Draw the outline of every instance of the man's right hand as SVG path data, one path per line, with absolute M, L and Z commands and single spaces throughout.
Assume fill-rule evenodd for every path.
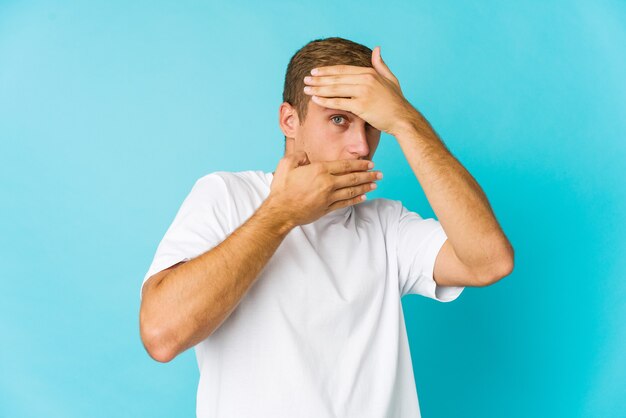
M 285 155 L 278 163 L 271 185 L 271 190 L 268 199 L 276 211 L 294 226 L 308 224 L 334 210 L 356 204 L 365 200 L 365 194 L 376 187 L 374 181 L 378 180 L 379 171 L 368 171 L 371 161 L 365 160 L 348 159 L 331 161 L 310 162 L 304 150 Z

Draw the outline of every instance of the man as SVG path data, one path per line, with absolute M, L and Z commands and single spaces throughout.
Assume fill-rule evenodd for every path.
M 213 172 L 197 180 L 159 246 L 141 287 L 140 336 L 151 358 L 166 363 L 190 347 L 195 347 L 200 373 L 197 400 L 197 417 L 417 417 L 419 409 L 401 302 L 405 294 L 419 294 L 444 302 L 455 300 L 466 286 L 487 286 L 512 272 L 514 251 L 499 226 L 479 185 L 449 152 L 421 114 L 403 96 L 398 81 L 380 57 L 380 48 L 371 49 L 343 38 L 326 38 L 309 42 L 290 59 L 278 121 L 285 136 L 285 154 L 272 174 L 259 171 Z M 424 219 L 395 200 L 363 198 L 381 176 L 370 164 L 383 130 L 396 139 L 440 221 Z

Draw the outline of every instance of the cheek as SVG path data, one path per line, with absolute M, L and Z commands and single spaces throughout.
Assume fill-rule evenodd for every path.
M 335 130 L 321 127 L 314 132 L 309 132 L 308 135 L 304 141 L 304 149 L 311 159 L 318 161 L 329 161 L 339 159 L 338 155 L 340 155 L 345 144 L 345 139 L 343 134 L 338 132 Z
M 323 124 L 321 124 L 307 132 L 306 140 L 309 146 L 314 147 L 327 147 L 334 146 L 341 142 L 344 136 L 344 132 L 338 129 L 334 129 L 330 126 L 326 126 Z

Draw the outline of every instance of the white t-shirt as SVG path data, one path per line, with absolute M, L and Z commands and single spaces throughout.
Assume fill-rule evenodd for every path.
M 309 224 L 298 226 L 289 232 L 233 312 L 210 336 L 194 347 L 200 372 L 197 394 L 197 416 L 202 418 L 359 417 L 420 417 L 419 406 L 401 301 L 405 294 L 419 294 L 443 302 L 455 300 L 465 287 L 438 286 L 433 279 L 434 260 L 447 237 L 439 222 L 432 218 L 424 219 L 404 207 L 400 201 L 377 198 L 331 212 Z M 197 180 L 162 239 L 144 279 L 180 261 L 189 260 L 213 248 L 248 219 L 268 195 L 273 174 L 253 170 L 236 172 L 216 171 Z

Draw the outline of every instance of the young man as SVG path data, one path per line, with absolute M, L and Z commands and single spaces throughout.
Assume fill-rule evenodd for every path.
M 158 247 L 141 289 L 140 336 L 151 358 L 166 363 L 188 348 L 195 347 L 200 373 L 197 400 L 197 417 L 419 417 L 419 408 L 401 302 L 405 294 L 418 294 L 444 302 L 455 300 L 466 286 L 487 286 L 512 272 L 514 251 L 499 226 L 479 185 L 449 152 L 420 113 L 403 97 L 398 81 L 380 57 L 380 48 L 371 49 L 340 37 L 314 40 L 295 53 L 288 66 L 278 120 L 285 137 L 285 154 L 274 171 L 213 172 L 197 180 Z M 396 138 L 440 221 L 407 210 L 398 200 L 363 198 L 381 176 L 370 164 L 383 130 Z

